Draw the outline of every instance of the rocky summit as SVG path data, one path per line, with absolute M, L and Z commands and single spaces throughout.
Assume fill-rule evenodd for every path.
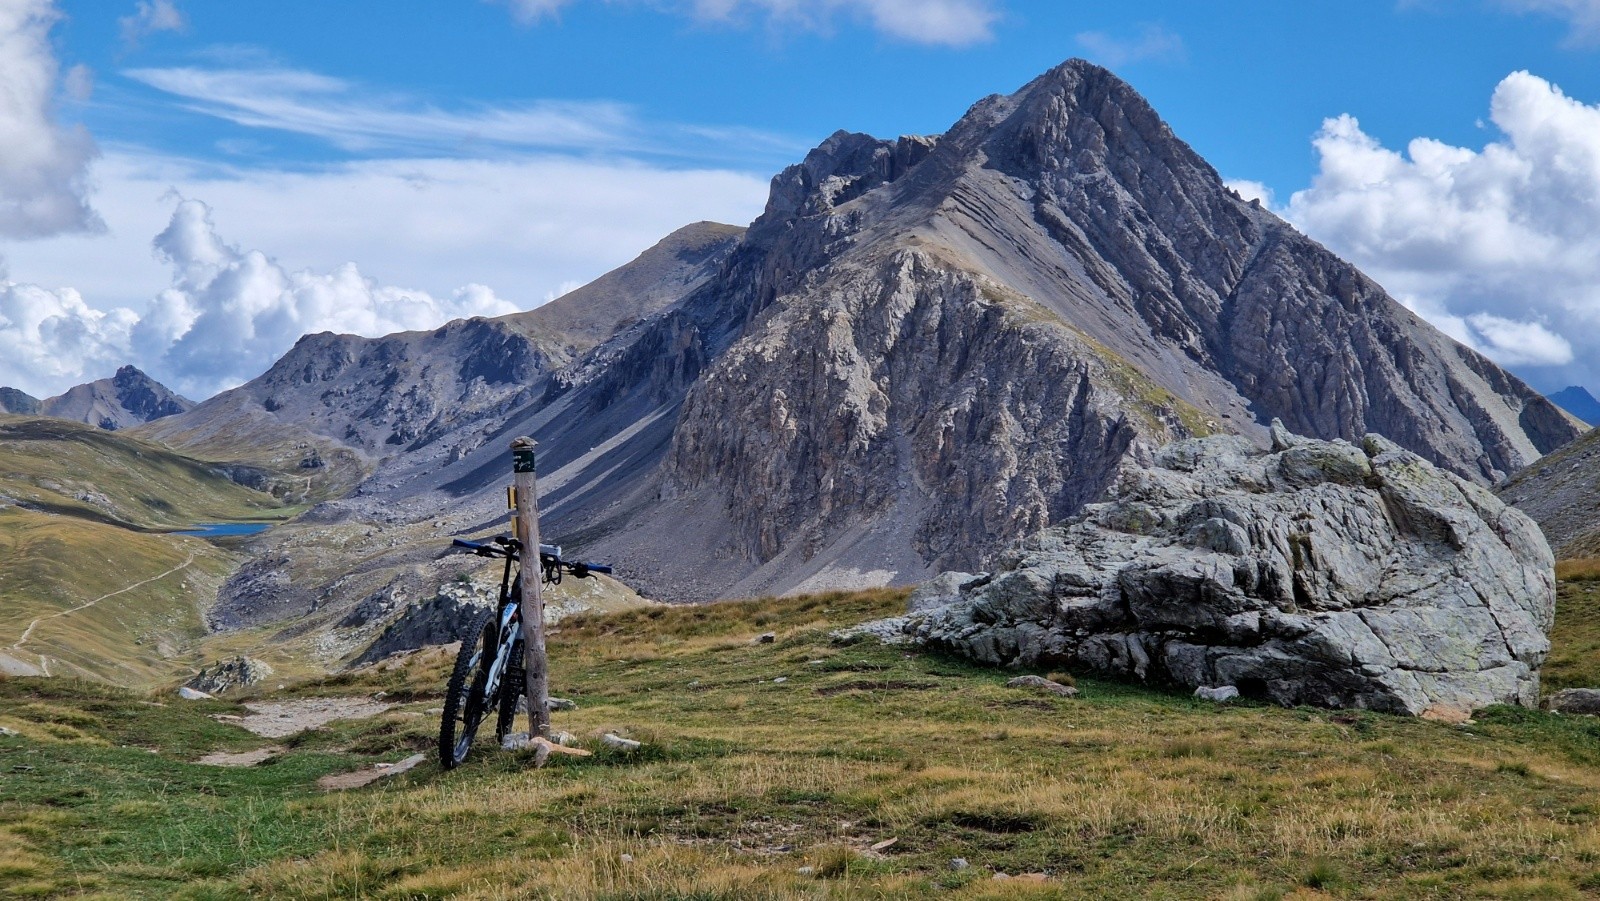
M 1109 500 L 1021 542 L 991 575 L 951 575 L 917 594 L 912 614 L 868 631 L 914 636 L 920 642 L 991 664 L 1021 666 L 1069 665 L 1135 679 L 1209 689 L 1235 689 L 1244 696 L 1281 702 L 1415 714 L 1464 712 L 1496 703 L 1535 704 L 1555 606 L 1554 558 L 1535 523 L 1485 489 L 1373 434 L 1356 444 L 1297 438 L 1275 425 L 1269 451 L 1232 435 L 1178 442 L 1158 451 L 1149 467 L 1127 466 Z
M 40 402 L 35 412 L 42 415 L 82 422 L 108 430 L 122 429 L 186 412 L 195 406 L 194 402 L 175 393 L 134 366 L 122 366 L 112 377 L 76 386 L 59 395 Z
M 1301 434 L 1355 441 L 1371 431 L 1472 482 L 1488 486 L 1574 438 L 1577 424 L 1528 386 L 1414 316 L 1353 267 L 1228 188 L 1131 87 L 1103 69 L 1074 59 L 1011 94 L 982 99 L 943 135 L 886 139 L 840 132 L 774 178 L 766 210 L 747 230 L 694 226 L 581 291 L 523 315 L 386 339 L 309 338 L 260 379 L 147 429 L 168 441 L 202 441 L 212 458 L 244 453 L 236 436 L 301 434 L 303 442 L 339 444 L 363 462 L 359 488 L 312 511 L 305 529 L 277 528 L 243 584 L 269 586 L 272 561 L 323 558 L 325 574 L 295 573 L 281 597 L 225 596 L 244 622 L 317 610 L 329 616 L 376 588 L 341 586 L 330 553 L 373 572 L 372 561 L 434 552 L 448 535 L 499 528 L 511 436 L 537 438 L 545 533 L 607 563 L 648 595 L 681 601 L 922 580 L 941 570 L 986 567 L 1011 541 L 1074 515 L 1106 492 L 1123 466 L 1176 439 L 1231 432 L 1264 446 L 1272 418 Z M 330 551 L 314 526 L 338 523 L 364 536 Z

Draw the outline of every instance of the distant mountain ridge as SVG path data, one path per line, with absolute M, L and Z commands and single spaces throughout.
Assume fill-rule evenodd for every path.
M 1570 386 L 1548 396 L 1551 401 L 1592 427 L 1600 424 L 1600 402 L 1591 393 L 1581 386 Z
M 195 403 L 173 392 L 132 365 L 124 365 L 111 377 L 76 386 L 61 394 L 41 401 L 13 388 L 0 388 L 0 412 L 27 415 L 40 415 L 80 422 L 108 430 L 116 430 L 143 424 L 161 418 L 186 412 L 194 407 Z
M 1229 430 L 1263 441 L 1271 418 L 1312 437 L 1353 439 L 1374 431 L 1481 484 L 1496 482 L 1577 436 L 1576 425 L 1536 391 L 1405 310 L 1364 275 L 1262 208 L 1235 195 L 1130 87 L 1103 69 L 1075 59 L 1008 95 L 983 99 L 944 135 L 886 140 L 841 131 L 775 178 L 766 211 L 746 230 L 682 232 L 591 286 L 532 312 L 381 339 L 312 336 L 252 383 L 142 431 L 182 443 L 233 429 L 297 428 L 360 452 L 373 469 L 355 492 L 274 533 L 275 549 L 241 571 L 219 607 L 233 624 L 332 614 L 353 599 L 340 579 L 293 570 L 298 560 L 324 554 L 326 524 L 370 523 L 377 536 L 342 550 L 349 560 L 427 560 L 455 533 L 500 527 L 511 436 L 537 437 L 545 533 L 617 566 L 625 579 L 656 596 L 682 600 L 918 580 L 942 568 L 976 569 L 1013 539 L 1079 510 L 1113 485 L 1119 469 L 1174 438 Z

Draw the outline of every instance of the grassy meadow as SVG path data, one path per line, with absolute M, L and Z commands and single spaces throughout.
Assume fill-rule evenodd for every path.
M 884 591 L 686 607 L 661 607 L 564 621 L 550 638 L 553 691 L 579 702 L 554 720 L 596 753 L 534 769 L 530 756 L 488 747 L 448 774 L 432 762 L 362 789 L 322 793 L 316 778 L 431 751 L 448 651 L 432 649 L 345 675 L 295 684 L 277 696 L 364 696 L 381 692 L 398 706 L 373 719 L 335 723 L 283 742 L 283 753 L 252 769 L 222 769 L 192 762 L 207 751 L 256 749 L 269 742 L 209 716 L 242 712 L 234 701 L 183 702 L 59 680 L 0 680 L 0 753 L 0 895 L 10 897 L 493 899 L 1034 898 L 1578 898 L 1600 892 L 1600 721 L 1511 708 L 1488 709 L 1466 728 L 1368 713 L 1201 703 L 1178 693 L 1082 678 L 1074 701 L 1003 686 L 1010 674 L 876 643 L 834 644 L 828 630 L 900 610 L 903 592 Z M 1596 664 L 1566 645 L 1600 633 L 1588 583 L 1566 584 L 1551 683 L 1585 680 Z M 596 732 L 615 731 L 645 743 L 632 753 L 599 746 Z
M 239 559 L 224 546 L 173 532 L 206 521 L 279 521 L 299 511 L 267 495 L 235 484 L 211 466 L 146 441 L 59 419 L 0 416 L 0 597 L 0 671 L 88 675 L 123 685 L 152 686 L 197 663 L 192 644 L 204 635 L 202 611 Z

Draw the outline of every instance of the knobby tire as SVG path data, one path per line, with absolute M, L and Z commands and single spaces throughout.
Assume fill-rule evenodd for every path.
M 522 640 L 518 639 L 511 648 L 511 657 L 501 681 L 498 714 L 496 728 L 496 740 L 501 741 L 512 732 L 519 704 L 526 692 L 525 647 Z
M 498 644 L 498 610 L 490 609 L 477 619 L 464 637 L 447 687 L 439 734 L 439 754 L 442 768 L 448 770 L 457 766 L 463 761 L 480 725 L 492 707 L 498 707 L 497 699 L 484 697 L 484 690 Z M 503 678 L 501 694 L 505 694 Z

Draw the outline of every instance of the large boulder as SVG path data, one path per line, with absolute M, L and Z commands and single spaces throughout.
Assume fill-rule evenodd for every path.
M 1087 507 L 1082 516 L 1024 539 L 988 578 L 944 580 L 944 598 L 923 596 L 898 628 L 916 640 L 990 664 L 1013 666 L 1067 665 L 1124 677 L 1189 686 L 1235 686 L 1244 696 L 1281 702 L 1421 714 L 1432 708 L 1473 709 L 1496 703 L 1536 704 L 1539 668 L 1547 654 L 1556 596 L 1552 553 L 1535 523 L 1485 490 L 1374 434 L 1355 444 L 1298 438 L 1274 423 L 1270 451 L 1231 435 L 1182 441 L 1161 449 L 1148 467 L 1127 467 L 1106 502 Z
M 236 689 L 250 686 L 259 683 L 274 673 L 272 667 L 262 661 L 241 655 L 218 661 L 212 666 L 202 670 L 187 681 L 183 687 L 211 696 L 221 695 Z

